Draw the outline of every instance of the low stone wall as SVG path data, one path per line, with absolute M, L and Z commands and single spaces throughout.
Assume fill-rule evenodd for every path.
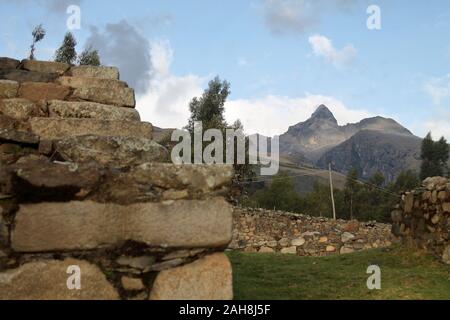
M 393 233 L 397 236 L 401 237 L 406 244 L 433 253 L 440 258 L 447 264 L 450 264 L 450 179 L 439 177 L 427 178 L 423 183 L 423 187 L 403 194 L 401 202 L 392 213 L 393 227 Z
M 152 124 L 140 122 L 139 113 L 134 108 L 134 91 L 119 79 L 118 69 L 107 67 L 74 67 L 58 63 L 0 58 L 0 299 L 233 299 L 231 265 L 223 252 L 232 238 L 232 209 L 223 198 L 233 175 L 232 167 L 225 166 L 174 165 L 167 163 L 168 151 L 152 140 Z
M 391 246 L 394 239 L 391 233 L 391 225 L 372 222 L 365 223 L 356 221 L 333 220 L 324 218 L 307 216 L 279 211 L 271 211 L 262 209 L 235 208 L 233 215 L 233 240 L 228 249 L 250 252 L 278 252 L 303 256 L 320 256 L 350 253 L 361 250 Z

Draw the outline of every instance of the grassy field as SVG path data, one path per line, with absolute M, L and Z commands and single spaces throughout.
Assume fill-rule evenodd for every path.
M 271 299 L 296 300 L 357 299 L 429 299 L 450 300 L 450 267 L 429 256 L 398 247 L 390 249 L 379 249 L 344 255 L 338 255 L 326 257 L 300 257 L 292 255 L 231 252 L 227 253 L 233 265 L 235 299 L 239 300 L 252 299 L 260 300 Z M 368 290 L 366 284 L 367 279 L 370 275 L 366 274 L 368 265 L 378 265 L 381 269 L 381 290 Z

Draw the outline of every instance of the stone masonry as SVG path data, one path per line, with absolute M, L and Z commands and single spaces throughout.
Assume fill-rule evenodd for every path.
M 233 217 L 234 226 L 233 231 L 233 240 L 228 249 L 249 252 L 272 253 L 276 252 L 288 254 L 295 254 L 301 256 L 325 256 L 335 254 L 345 254 L 367 249 L 389 247 L 395 239 L 391 233 L 391 225 L 374 222 L 365 222 L 338 220 L 303 215 L 279 211 L 273 211 L 262 209 L 252 209 L 235 207 Z
M 227 192 L 233 173 L 230 166 L 174 165 L 169 162 L 167 150 L 152 139 L 152 125 L 141 121 L 135 106 L 134 91 L 119 79 L 118 69 L 110 67 L 73 67 L 59 63 L 0 58 L 0 299 L 233 299 L 231 264 L 223 253 L 232 238 L 232 209 L 223 197 Z
M 393 226 L 392 230 L 395 235 L 402 238 L 404 243 L 410 246 L 433 253 L 445 263 L 450 265 L 450 179 L 439 177 L 427 178 L 423 183 L 423 187 L 403 194 L 401 202 L 392 213 Z

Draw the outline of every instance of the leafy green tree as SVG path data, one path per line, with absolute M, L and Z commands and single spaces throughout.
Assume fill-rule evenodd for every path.
M 202 121 L 204 130 L 212 128 L 219 129 L 223 129 L 227 127 L 224 117 L 224 105 L 230 93 L 230 84 L 226 81 L 221 81 L 219 77 L 217 77 L 208 83 L 208 87 L 200 98 L 195 97 L 190 103 L 189 107 L 191 114 L 187 128 L 192 134 L 194 131 L 194 122 L 198 121 Z
M 406 170 L 408 171 L 402 171 L 397 178 L 395 182 L 391 188 L 391 190 L 398 193 L 406 191 L 412 190 L 415 188 L 420 186 L 420 181 L 418 176 L 417 173 L 411 170 Z
M 449 159 L 449 147 L 447 141 L 443 136 L 438 142 L 433 141 L 431 134 L 429 132 L 422 142 L 421 153 L 421 157 L 422 161 L 420 175 L 421 180 L 434 176 L 442 176 L 447 173 L 447 163 Z
M 224 114 L 225 110 L 225 103 L 230 93 L 230 84 L 226 80 L 222 81 L 218 76 L 209 82 L 208 87 L 204 92 L 200 98 L 194 97 L 189 105 L 191 115 L 188 124 L 186 128 L 193 137 L 195 122 L 202 122 L 202 136 L 207 129 L 216 129 L 221 131 L 224 138 L 226 137 L 226 129 L 231 129 L 238 130 L 247 143 L 245 152 L 246 164 L 238 164 L 237 159 L 237 152 L 234 153 L 234 168 L 235 174 L 231 193 L 233 198 L 240 197 L 243 193 L 245 180 L 252 179 L 255 175 L 253 165 L 249 165 L 248 156 L 248 141 L 243 132 L 243 127 L 239 119 L 231 126 L 226 123 Z M 228 141 L 224 141 L 223 160 L 226 161 L 226 149 Z M 237 141 L 229 141 L 234 146 L 234 150 L 236 151 Z M 202 150 L 204 150 L 209 143 L 204 141 Z M 194 154 L 194 147 L 192 151 Z
M 59 49 L 56 51 L 55 56 L 55 62 L 60 62 L 69 64 L 73 65 L 75 62 L 77 57 L 76 48 L 77 43 L 75 38 L 71 32 L 67 32 L 65 35 L 63 42 Z
M 254 198 L 254 202 L 259 206 L 270 210 L 274 209 L 279 210 L 295 212 L 297 211 L 300 199 L 294 188 L 294 185 L 292 180 L 287 173 L 281 171 L 278 175 L 273 177 L 272 181 L 268 187 L 263 190 L 256 192 Z
M 93 49 L 92 46 L 90 46 L 83 50 L 83 52 L 79 55 L 78 60 L 78 64 L 81 65 L 101 66 L 100 57 L 98 51 Z
M 35 60 L 35 54 L 34 56 L 35 51 L 35 47 L 36 43 L 40 42 L 45 37 L 46 33 L 45 29 L 43 28 L 42 24 L 39 24 L 39 25 L 35 27 L 32 33 L 33 40 L 32 42 L 31 49 L 29 57 L 30 60 Z

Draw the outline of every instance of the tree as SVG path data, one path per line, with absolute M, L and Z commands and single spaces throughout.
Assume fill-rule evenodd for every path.
M 101 64 L 99 55 L 98 50 L 94 50 L 91 45 L 85 49 L 83 51 L 79 56 L 78 59 L 78 63 L 79 65 L 83 65 L 100 66 Z
M 36 42 L 37 43 L 39 42 L 45 37 L 46 33 L 46 32 L 41 23 L 40 25 L 36 26 L 32 33 L 33 40 L 32 44 L 30 48 L 31 48 L 29 59 L 30 60 L 35 60 L 35 54 L 34 56 Z
M 72 65 L 75 63 L 77 56 L 76 50 L 75 48 L 77 44 L 76 40 L 71 32 L 67 32 L 65 35 L 63 42 L 60 48 L 56 51 L 55 56 L 55 62 L 59 62 L 66 63 Z
M 207 129 L 216 129 L 221 131 L 223 137 L 226 137 L 226 129 L 234 129 L 241 138 L 247 139 L 244 134 L 242 123 L 238 120 L 230 127 L 225 120 L 224 114 L 225 110 L 224 104 L 230 93 L 230 85 L 226 80 L 222 81 L 218 76 L 209 82 L 208 87 L 204 92 L 200 98 L 194 97 L 190 103 L 189 107 L 191 114 L 188 124 L 186 128 L 193 137 L 195 122 L 202 122 L 202 137 Z M 237 164 L 237 152 L 234 152 L 234 170 L 235 174 L 233 180 L 232 190 L 229 196 L 235 200 L 242 195 L 244 188 L 243 181 L 247 179 L 251 179 L 255 176 L 254 171 L 254 166 L 248 164 L 248 143 L 246 143 L 245 156 L 246 160 L 246 164 Z M 228 142 L 236 149 L 237 143 L 236 141 L 226 141 L 223 145 L 224 149 L 223 156 L 225 161 L 226 153 L 226 149 Z M 207 147 L 208 141 L 203 143 L 202 152 Z M 194 147 L 191 151 L 194 152 Z
M 398 193 L 406 191 L 412 190 L 415 188 L 420 186 L 420 181 L 418 176 L 417 173 L 411 170 L 406 170 L 408 171 L 402 171 L 397 178 L 392 188 L 393 191 Z
M 272 210 L 273 209 L 294 212 L 298 210 L 298 204 L 300 199 L 295 190 L 293 182 L 291 178 L 288 174 L 284 172 L 280 172 L 278 175 L 273 177 L 270 185 L 266 188 L 257 192 L 254 197 L 255 203 L 259 206 L 268 209 Z
M 359 185 L 358 178 L 358 173 L 357 169 L 353 168 L 348 172 L 347 176 L 344 191 L 344 202 L 349 209 L 350 217 L 351 221 L 354 218 L 353 205 L 354 196 L 358 190 Z
M 421 157 L 422 161 L 420 175 L 421 181 L 429 177 L 438 176 L 442 176 L 446 173 L 447 169 L 447 163 L 449 159 L 449 147 L 447 141 L 443 136 L 438 142 L 433 141 L 431 134 L 429 132 L 422 142 L 421 153 Z
M 194 122 L 199 121 L 203 122 L 203 129 L 206 130 L 210 128 L 223 129 L 227 127 L 224 117 L 224 105 L 230 93 L 230 84 L 226 81 L 221 81 L 219 77 L 217 77 L 208 83 L 208 87 L 200 98 L 195 97 L 190 103 L 189 107 L 191 114 L 187 128 L 192 134 L 194 131 Z

